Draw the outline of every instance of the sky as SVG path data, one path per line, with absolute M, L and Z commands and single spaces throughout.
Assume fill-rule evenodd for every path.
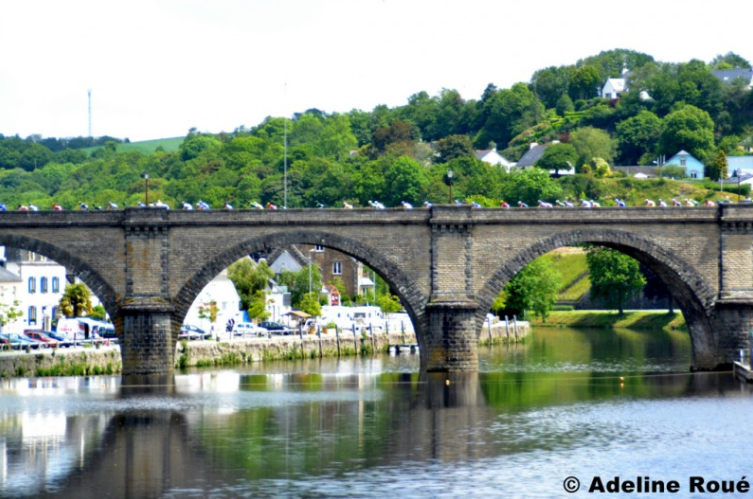
M 583 0 L 562 1 L 446 0 L 49 0 L 24 1 L 0 0 L 0 135 L 71 137 L 89 135 L 88 93 L 91 89 L 91 135 L 106 135 L 135 141 L 183 136 L 192 128 L 212 134 L 257 125 L 268 116 L 288 116 L 314 107 L 326 112 L 370 111 L 380 103 L 392 107 L 404 105 L 412 94 L 422 91 L 437 96 L 443 88 L 458 90 L 465 99 L 478 99 L 489 82 L 506 89 L 518 82 L 528 82 L 537 69 L 568 64 L 603 51 L 620 48 L 646 53 L 663 62 L 711 61 L 716 55 L 731 52 L 753 61 L 748 15 L 741 15 L 747 3 L 733 0 L 687 0 L 683 2 L 636 0 L 624 3 Z

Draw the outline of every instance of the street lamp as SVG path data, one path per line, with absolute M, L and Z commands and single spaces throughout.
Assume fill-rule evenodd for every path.
M 309 294 L 313 293 L 312 292 L 312 266 L 313 266 L 311 254 L 310 253 L 308 258 L 309 262 Z M 309 250 L 309 253 L 315 252 L 316 248 L 315 248 Z
M 453 170 L 450 168 L 447 173 L 447 175 L 449 182 L 449 204 L 452 204 L 453 197 L 452 194 L 452 181 L 454 174 Z
M 148 197 L 149 193 L 148 186 L 149 186 L 148 182 L 149 178 L 149 173 L 145 171 L 142 175 L 145 181 L 145 204 L 148 208 L 149 203 L 149 199 Z

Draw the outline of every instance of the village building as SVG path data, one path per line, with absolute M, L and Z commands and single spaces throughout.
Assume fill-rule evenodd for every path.
M 25 329 L 50 330 L 58 312 L 59 302 L 63 295 L 66 283 L 66 268 L 42 255 L 30 251 L 7 247 L 0 247 L 0 263 L 4 271 L 0 277 L 1 281 L 0 302 L 7 307 L 19 303 L 15 308 L 23 314 L 17 319 L 6 326 L 5 331 L 21 333 Z

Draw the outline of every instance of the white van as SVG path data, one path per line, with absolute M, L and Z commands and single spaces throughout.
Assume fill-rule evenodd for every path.
M 242 337 L 268 337 L 268 330 L 257 325 L 249 322 L 239 322 L 234 324 L 232 331 L 233 336 Z
M 64 317 L 57 320 L 56 332 L 64 337 L 68 340 L 74 341 L 78 341 L 86 339 L 86 329 L 83 323 L 79 322 L 79 318 L 66 318 Z
M 88 340 L 102 338 L 107 338 L 112 339 L 116 338 L 115 330 L 113 324 L 95 320 L 85 317 L 76 317 L 74 318 L 62 318 L 58 319 L 56 331 L 67 339 L 73 341 Z

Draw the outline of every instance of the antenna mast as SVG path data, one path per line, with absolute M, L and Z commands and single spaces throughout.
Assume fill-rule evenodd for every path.
M 284 197 L 283 208 L 286 209 L 287 207 L 288 194 L 287 181 L 287 117 L 285 116 L 283 117 L 284 121 L 284 180 L 283 178 L 284 186 Z M 287 87 L 285 82 L 285 98 L 286 96 L 286 91 Z
M 88 137 L 91 138 L 92 136 L 92 119 L 91 98 L 91 93 L 92 93 L 91 89 L 88 89 Z

